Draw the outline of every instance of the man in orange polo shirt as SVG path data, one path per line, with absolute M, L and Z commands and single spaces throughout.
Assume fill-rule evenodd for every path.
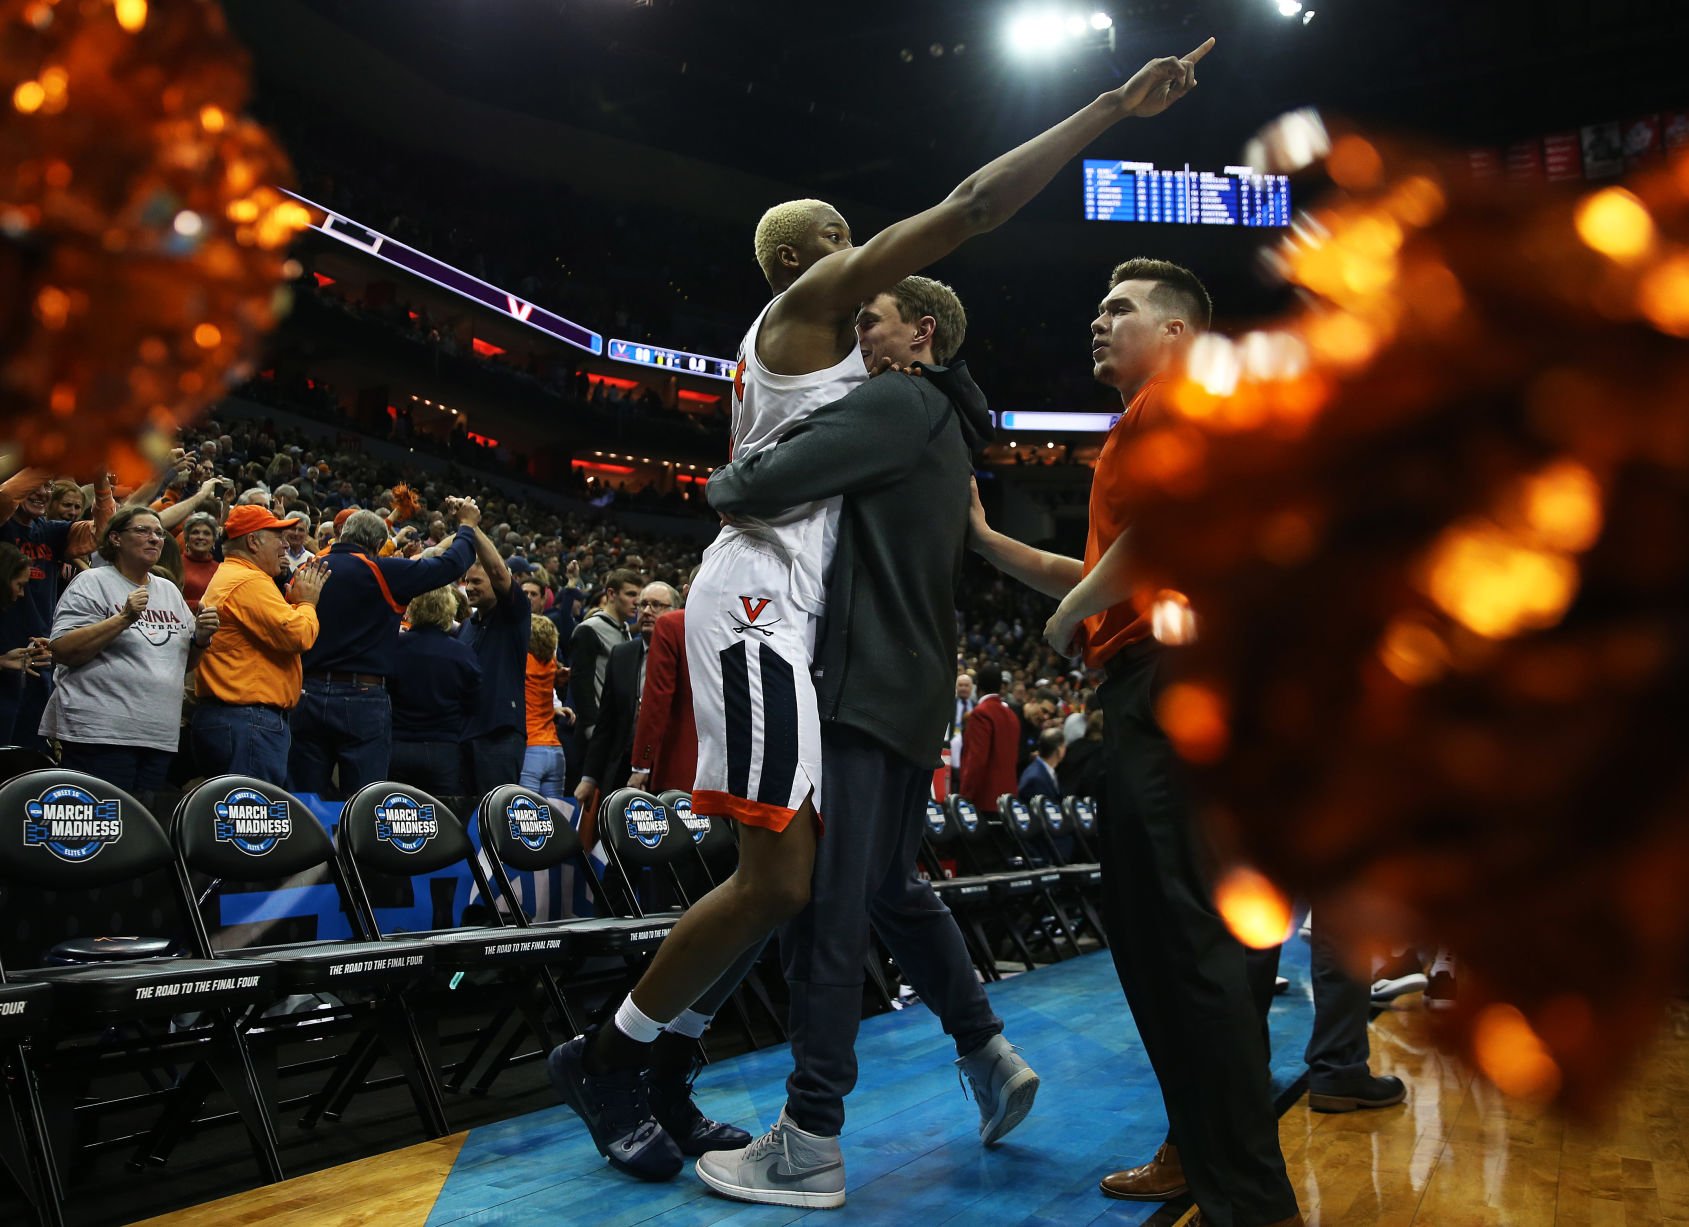
M 199 661 L 196 683 L 197 699 L 192 722 L 193 743 L 201 769 L 208 776 L 235 772 L 278 785 L 286 781 L 290 743 L 288 714 L 298 701 L 302 686 L 302 654 L 315 643 L 320 628 L 315 607 L 329 572 L 321 559 L 307 563 L 296 572 L 286 598 L 275 584 L 283 564 L 283 532 L 297 518 L 279 519 L 263 506 L 249 504 L 236 506 L 225 521 L 225 559 L 205 589 L 200 608 L 218 610 L 219 630 Z
M 1279 1148 L 1259 1015 L 1250 990 L 1244 951 L 1213 906 L 1206 857 L 1180 777 L 1180 765 L 1155 717 L 1162 645 L 1152 636 L 1150 618 L 1132 604 L 1128 552 L 1131 494 L 1124 462 L 1132 441 L 1161 417 L 1163 378 L 1211 321 L 1211 300 L 1194 273 L 1165 261 L 1135 258 L 1116 267 L 1091 329 L 1093 377 L 1119 392 L 1124 409 L 1098 456 L 1090 498 L 1088 539 L 1083 562 L 1030 547 L 989 529 L 976 493 L 971 546 L 1001 571 L 1062 602 L 1044 630 L 1048 643 L 1067 656 L 1082 648 L 1087 665 L 1108 671 L 1099 693 L 1103 711 L 1107 790 L 1101 826 L 1104 920 L 1122 986 L 1162 1091 L 1171 1138 L 1150 1163 L 1110 1175 L 1101 1184 L 1105 1195 L 1128 1200 L 1168 1200 L 1189 1191 L 1200 1208 L 1192 1227 L 1288 1227 L 1302 1222 Z

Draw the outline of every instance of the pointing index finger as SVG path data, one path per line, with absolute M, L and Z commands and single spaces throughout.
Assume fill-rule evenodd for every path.
M 1182 58 L 1186 63 L 1194 65 L 1207 55 L 1213 48 L 1216 41 L 1214 37 L 1209 37 L 1205 42 Z

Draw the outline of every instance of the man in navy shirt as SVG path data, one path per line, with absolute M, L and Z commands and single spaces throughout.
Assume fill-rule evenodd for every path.
M 32 639 L 50 635 L 61 564 L 92 552 L 115 510 L 109 475 L 102 473 L 96 481 L 93 521 L 50 520 L 45 517 L 51 489 L 47 472 L 25 468 L 0 486 L 0 541 L 15 545 L 31 563 L 25 596 L 0 613 L 0 651 L 24 646 Z M 37 730 L 51 689 L 51 671 L 45 669 L 40 676 L 9 672 L 0 684 L 0 745 L 19 745 L 47 749 Z
M 289 786 L 293 791 L 342 796 L 389 776 L 392 742 L 392 705 L 386 686 L 397 666 L 400 628 L 407 603 L 423 593 L 459 580 L 475 558 L 481 512 L 471 500 L 451 505 L 459 528 L 443 554 L 416 559 L 379 555 L 388 533 L 386 521 L 372 511 L 353 511 L 324 560 L 335 582 L 326 586 L 318 607 L 320 636 L 303 658 L 303 692 L 291 718 L 292 745 L 289 758 Z M 338 766 L 340 788 L 335 792 L 333 775 Z
M 484 534 L 476 533 L 476 561 L 464 576 L 464 586 L 474 615 L 459 628 L 459 637 L 473 646 L 481 667 L 481 686 L 477 704 L 464 729 L 462 748 L 464 786 L 471 797 L 480 797 L 493 788 L 518 782 L 525 745 L 525 675 L 533 619 L 527 597 L 513 582 L 511 572 L 491 541 Z

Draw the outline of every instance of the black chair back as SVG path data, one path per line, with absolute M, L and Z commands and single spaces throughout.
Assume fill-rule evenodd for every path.
M 542 872 L 562 863 L 581 851 L 578 834 L 566 817 L 546 798 L 534 791 L 517 785 L 506 785 L 492 790 L 482 800 L 478 809 L 480 837 L 484 848 L 499 862 L 522 871 Z
M 730 821 L 724 818 L 698 814 L 693 811 L 690 792 L 676 789 L 661 793 L 658 799 L 670 813 L 672 822 L 677 817 L 681 827 L 691 834 L 694 845 L 707 862 L 711 862 L 734 846 L 735 839 Z
M 965 840 L 975 840 L 985 832 L 985 825 L 977 809 L 971 801 L 957 794 L 953 794 L 945 801 L 945 807 L 955 833 Z
M 692 846 L 692 834 L 659 798 L 641 790 L 625 788 L 613 791 L 606 797 L 600 809 L 598 830 L 617 859 L 627 868 L 655 868 L 674 862 Z
M 362 788 L 346 801 L 339 826 L 338 843 L 359 866 L 398 878 L 439 872 L 458 862 L 474 859 L 469 838 L 457 816 L 434 796 L 400 783 L 376 782 Z
M 186 868 L 212 877 L 245 882 L 291 877 L 333 862 L 335 852 L 326 831 L 304 803 L 279 787 L 248 777 L 232 775 L 209 779 L 182 797 L 174 816 L 174 836 Z
M 1012 794 L 1004 794 L 999 797 L 998 810 L 999 816 L 1012 830 L 1020 840 L 1031 839 L 1034 829 L 1034 819 L 1032 811 L 1028 805 Z
M 156 819 L 131 794 L 83 773 L 54 768 L 27 772 L 0 786 L 0 880 L 54 889 L 87 889 L 148 874 L 168 866 L 174 860 L 170 842 Z
M 14 746 L 0 747 L 0 782 L 6 781 L 30 771 L 53 769 L 56 765 L 53 759 L 45 753 L 34 749 Z
M 936 800 L 929 799 L 926 808 L 926 838 L 932 845 L 939 846 L 949 841 L 953 834 L 953 828 L 944 804 Z
M 1052 840 L 1058 839 L 1067 833 L 1068 819 L 1064 805 L 1055 799 L 1045 796 L 1035 797 L 1031 805 L 1032 814 L 1048 838 Z

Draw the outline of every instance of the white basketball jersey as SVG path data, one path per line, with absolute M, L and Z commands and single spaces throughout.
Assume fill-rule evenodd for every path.
M 775 445 L 787 432 L 821 406 L 840 399 L 869 377 L 859 351 L 854 346 L 839 363 L 822 371 L 801 375 L 784 375 L 768 371 L 757 359 L 756 343 L 763 322 L 778 296 L 757 317 L 740 346 L 735 377 L 732 419 L 732 457 L 751 455 Z M 840 500 L 836 498 L 802 504 L 766 521 L 739 517 L 736 524 L 724 526 L 719 541 L 742 535 L 769 544 L 783 556 L 792 570 L 792 597 L 802 607 L 818 615 L 825 607 L 824 580 L 835 548 Z

